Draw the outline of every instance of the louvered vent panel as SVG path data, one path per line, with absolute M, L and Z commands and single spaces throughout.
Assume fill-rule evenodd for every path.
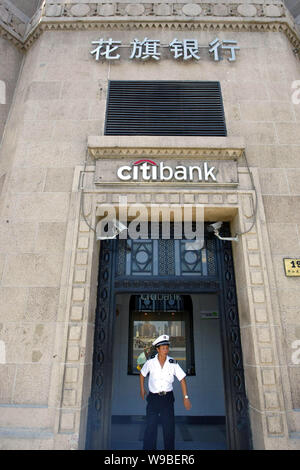
M 106 114 L 105 135 L 126 135 L 207 136 L 227 136 L 220 83 L 213 81 L 110 81 Z

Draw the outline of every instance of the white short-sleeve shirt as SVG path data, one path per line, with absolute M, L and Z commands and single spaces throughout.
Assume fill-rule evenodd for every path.
M 167 357 L 163 367 L 162 368 L 158 359 L 158 354 L 154 358 L 147 360 L 141 370 L 141 374 L 145 377 L 149 374 L 149 380 L 148 384 L 150 392 L 154 393 L 158 393 L 163 391 L 168 392 L 173 390 L 172 384 L 174 380 L 174 375 L 180 381 L 187 375 L 176 361 L 170 362 L 174 359 L 168 356 Z

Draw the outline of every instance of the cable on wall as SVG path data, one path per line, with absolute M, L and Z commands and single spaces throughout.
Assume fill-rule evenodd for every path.
M 243 155 L 245 158 L 245 160 L 248 171 L 251 180 L 252 186 L 253 191 L 254 189 L 255 195 L 255 203 L 252 218 L 253 216 L 253 220 L 251 225 L 249 229 L 245 231 L 236 233 L 236 236 L 241 235 L 243 235 L 251 231 L 256 222 L 257 214 L 257 210 L 258 206 L 257 201 L 258 201 L 257 192 L 254 182 L 253 175 L 250 169 L 247 158 L 245 150 L 243 150 Z
M 83 184 L 84 180 L 84 176 L 86 173 L 86 167 L 88 159 L 88 149 L 86 152 L 86 157 L 84 163 L 84 168 L 81 174 L 80 181 L 79 190 L 80 188 L 80 212 L 82 215 L 85 222 L 90 229 L 95 233 L 96 233 L 96 228 L 92 227 L 88 221 L 84 212 L 84 188 Z

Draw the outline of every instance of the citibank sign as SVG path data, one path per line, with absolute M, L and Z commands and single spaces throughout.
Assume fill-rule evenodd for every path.
M 125 165 L 118 168 L 117 173 L 118 178 L 123 181 L 169 181 L 173 180 L 178 181 L 190 181 L 194 182 L 211 181 L 217 181 L 216 178 L 217 168 L 209 165 L 206 161 L 197 166 L 189 166 L 179 165 L 172 167 L 168 165 L 164 165 L 164 162 L 157 163 L 154 161 L 147 159 L 143 159 L 137 161 L 130 165 Z

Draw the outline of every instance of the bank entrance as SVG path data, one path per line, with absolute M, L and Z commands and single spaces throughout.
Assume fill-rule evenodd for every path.
M 169 335 L 171 341 L 170 356 L 176 358 L 187 374 L 188 391 L 192 402 L 192 408 L 188 413 L 183 407 L 180 386 L 175 380 L 176 449 L 246 449 L 251 447 L 248 405 L 245 388 L 231 244 L 227 242 L 222 242 L 205 230 L 205 240 L 202 249 L 195 249 L 191 240 L 181 239 L 109 240 L 101 241 L 99 272 L 98 300 L 95 327 L 92 386 L 89 406 L 86 447 L 90 449 L 141 449 L 146 405 L 139 396 L 139 371 L 145 361 L 153 352 L 150 347 L 154 338 L 164 333 Z M 162 437 L 159 430 L 158 439 L 158 448 L 162 448 Z M 224 224 L 226 231 L 230 228 Z

